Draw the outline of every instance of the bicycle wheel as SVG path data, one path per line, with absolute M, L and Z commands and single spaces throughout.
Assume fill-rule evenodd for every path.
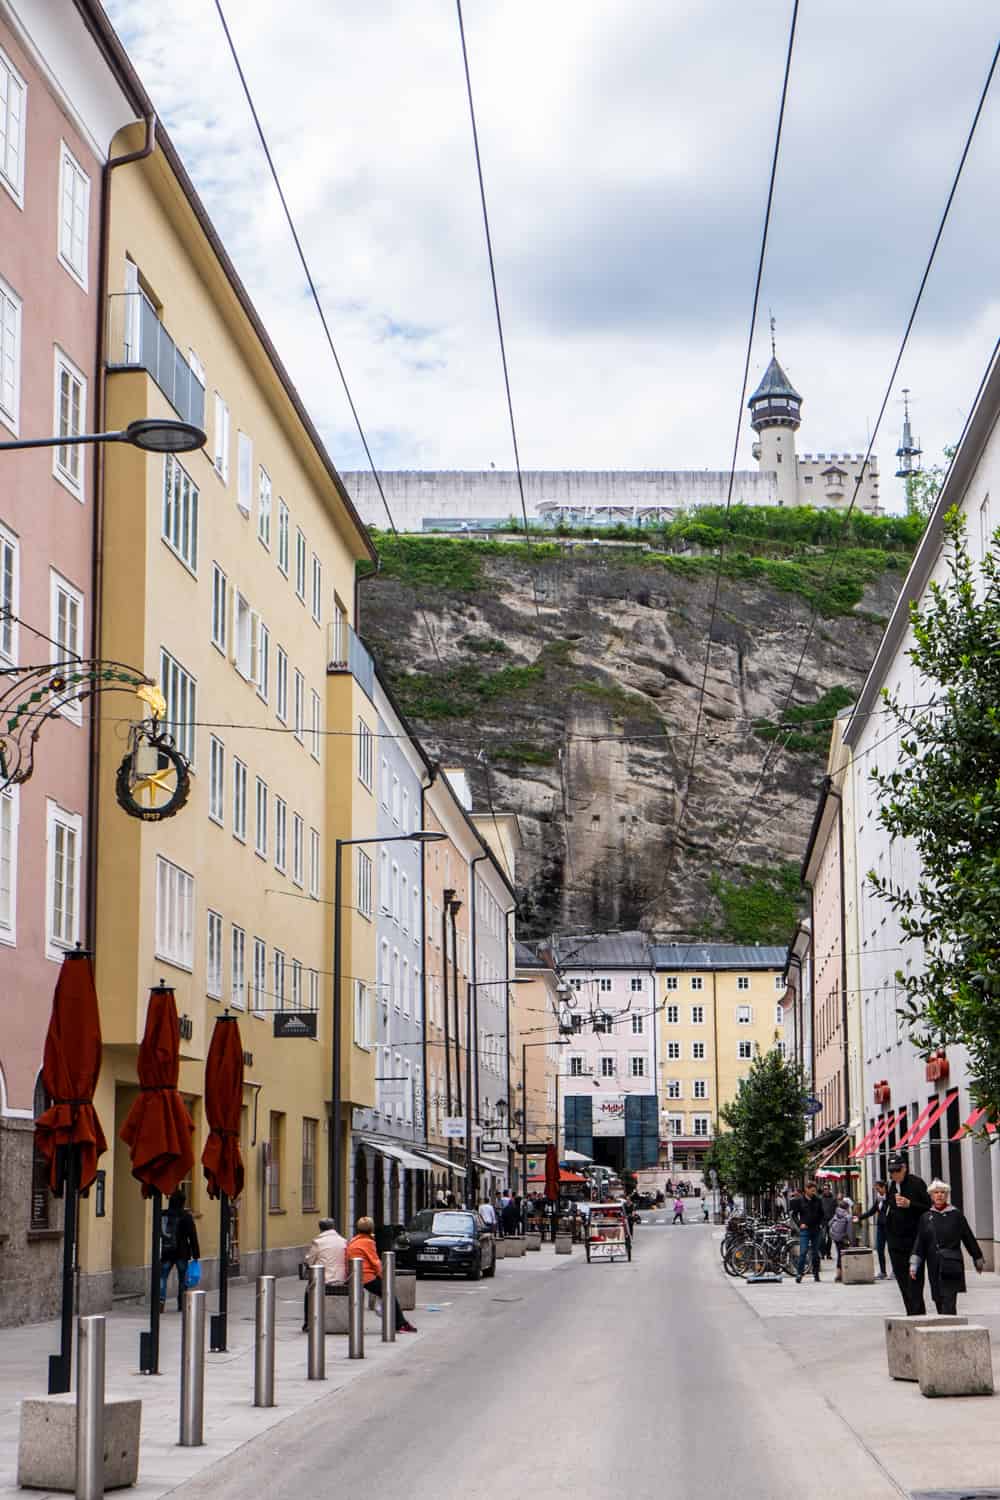
M 726 1272 L 735 1277 L 744 1277 L 749 1274 L 753 1274 L 763 1264 L 763 1255 L 759 1248 L 751 1242 L 745 1242 L 735 1247 L 725 1263 Z

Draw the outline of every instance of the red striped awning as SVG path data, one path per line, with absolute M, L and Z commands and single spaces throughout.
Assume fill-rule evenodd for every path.
M 933 1100 L 920 1113 L 910 1128 L 898 1142 L 898 1147 L 915 1146 L 919 1143 L 958 1097 L 958 1089 L 952 1091 L 940 1100 Z

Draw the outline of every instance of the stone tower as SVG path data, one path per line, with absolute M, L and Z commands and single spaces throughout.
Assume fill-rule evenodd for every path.
M 772 351 L 772 358 L 758 387 L 748 401 L 752 425 L 757 435 L 753 450 L 761 470 L 775 473 L 777 477 L 778 503 L 787 507 L 799 504 L 798 468 L 794 434 L 799 429 L 802 398 L 792 386 Z

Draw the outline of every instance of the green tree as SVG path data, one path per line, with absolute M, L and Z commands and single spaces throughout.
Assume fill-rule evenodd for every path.
M 798 1177 L 804 1168 L 806 1155 L 803 1101 L 806 1090 L 801 1070 L 796 1063 L 785 1059 L 776 1047 L 765 1053 L 758 1053 L 736 1099 L 721 1109 L 720 1116 L 730 1133 L 724 1150 L 728 1155 L 727 1169 L 732 1175 L 732 1185 L 745 1194 L 771 1193 L 786 1180 Z
M 735 1159 L 735 1139 L 731 1132 L 721 1132 L 715 1136 L 703 1161 L 703 1180 L 706 1186 L 712 1187 L 711 1172 L 716 1171 L 719 1186 L 731 1192 L 738 1187 Z
M 918 518 L 926 522 L 935 503 L 949 465 L 955 451 L 955 446 L 945 446 L 943 452 L 945 461 L 944 465 L 935 465 L 916 471 L 906 479 L 905 488 L 907 515 Z
M 925 1054 L 939 1045 L 958 1044 L 968 1048 L 975 1098 L 994 1112 L 1000 1110 L 1000 650 L 1000 530 L 980 567 L 970 559 L 962 517 L 953 509 L 945 519 L 946 579 L 931 585 L 925 605 L 910 608 L 914 643 L 908 654 L 923 685 L 918 696 L 931 706 L 915 707 L 883 693 L 889 713 L 900 730 L 896 769 L 872 776 L 880 798 L 879 821 L 893 839 L 911 839 L 921 868 L 913 890 L 869 871 L 869 884 L 897 913 L 904 939 L 923 945 L 923 960 L 914 972 L 897 971 L 896 979 L 906 998 L 899 1012 L 906 1018 L 914 1044 Z

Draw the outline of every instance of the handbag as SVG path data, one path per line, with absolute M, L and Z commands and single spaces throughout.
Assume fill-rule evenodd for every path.
M 193 1290 L 199 1287 L 201 1282 L 201 1267 L 200 1260 L 195 1259 L 189 1262 L 185 1279 L 185 1290 Z

